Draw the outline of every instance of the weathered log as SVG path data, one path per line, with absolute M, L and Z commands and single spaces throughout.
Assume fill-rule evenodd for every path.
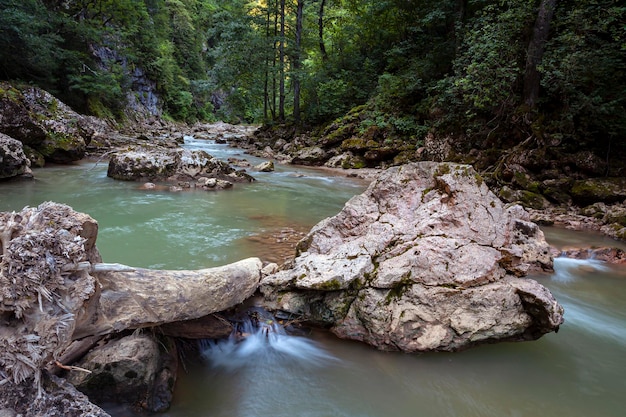
M 157 326 L 162 324 L 198 318 L 233 307 L 251 296 L 257 289 L 261 276 L 262 262 L 257 258 L 249 258 L 229 265 L 199 270 L 154 270 L 138 268 L 115 272 L 92 272 L 100 284 L 100 296 L 92 298 L 92 302 L 80 316 L 73 336 L 76 339 L 92 335 L 99 335 L 129 329 Z

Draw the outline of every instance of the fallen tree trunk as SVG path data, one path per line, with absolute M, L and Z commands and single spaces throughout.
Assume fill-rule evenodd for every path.
M 94 297 L 77 324 L 73 337 L 76 339 L 93 335 L 99 335 L 130 329 L 155 326 L 172 322 L 195 319 L 233 307 L 253 295 L 257 288 L 261 277 L 262 262 L 257 258 L 249 258 L 229 265 L 199 270 L 154 270 L 138 268 L 111 272 L 92 272 L 100 285 L 100 297 Z

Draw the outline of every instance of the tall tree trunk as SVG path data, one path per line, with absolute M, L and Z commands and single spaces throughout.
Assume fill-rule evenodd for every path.
M 269 107 L 269 76 L 270 60 L 270 56 L 269 43 L 266 51 L 265 62 L 264 85 L 264 98 L 263 113 L 264 121 L 268 121 Z M 270 37 L 270 33 L 271 5 L 268 1 L 266 13 L 265 31 L 266 41 L 269 42 Z
M 281 122 L 285 122 L 285 0 L 280 0 L 280 28 L 279 51 L 279 112 L 278 117 Z
M 277 78 L 276 80 L 277 72 L 277 46 L 278 40 L 279 26 L 278 24 L 279 20 L 278 4 L 278 0 L 274 0 L 273 4 L 274 12 L 274 21 L 272 61 L 272 94 L 271 107 L 272 120 L 276 120 L 276 110 L 277 88 Z
M 535 107 L 539 97 L 539 93 L 541 76 L 537 68 L 541 61 L 545 50 L 545 44 L 548 40 L 550 29 L 550 24 L 553 17 L 556 6 L 558 0 L 541 0 L 531 39 L 528 48 L 524 79 L 524 85 L 523 96 L 525 104 L 531 109 Z
M 295 43 L 295 52 L 293 58 L 293 67 L 294 73 L 293 77 L 294 95 L 293 101 L 294 105 L 293 112 L 294 119 L 297 124 L 300 120 L 300 73 L 299 73 L 301 66 L 301 46 L 303 23 L 303 18 L 304 0 L 297 0 L 296 22 Z
M 320 3 L 318 18 L 319 38 L 319 47 L 322 57 L 322 61 L 326 61 L 328 57 L 327 52 L 325 46 L 323 33 L 324 31 L 324 23 L 323 19 L 326 0 L 321 0 Z

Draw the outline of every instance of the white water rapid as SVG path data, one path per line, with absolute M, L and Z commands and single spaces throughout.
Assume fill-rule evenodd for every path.
M 287 334 L 282 326 L 273 317 L 257 322 L 247 319 L 238 325 L 228 339 L 214 341 L 208 340 L 201 342 L 202 357 L 212 367 L 231 371 L 247 367 L 253 367 L 261 362 L 275 366 L 281 366 L 288 362 L 304 367 L 309 366 L 324 366 L 339 361 L 328 353 L 316 342 L 311 339 Z

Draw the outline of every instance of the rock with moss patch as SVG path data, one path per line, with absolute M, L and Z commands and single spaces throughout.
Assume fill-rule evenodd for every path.
M 102 125 L 94 122 L 92 118 L 80 115 L 46 91 L 30 86 L 15 86 L 4 82 L 0 84 L 0 131 L 18 140 L 35 150 L 48 161 L 58 163 L 66 163 L 82 159 L 85 154 L 86 147 L 92 138 L 102 133 L 100 129 Z
M 32 172 L 30 168 L 30 161 L 26 156 L 23 150 L 23 146 L 21 142 L 6 135 L 0 133 L 0 180 L 4 179 L 17 177 L 28 178 L 32 178 Z
M 553 266 L 550 250 L 540 229 L 530 221 L 528 213 L 519 205 L 507 207 L 493 194 L 470 166 L 421 162 L 390 169 L 382 173 L 364 193 L 351 199 L 340 213 L 319 223 L 298 245 L 296 257 L 288 267 L 263 279 L 261 288 L 270 307 L 286 310 L 327 326 L 340 337 L 364 341 L 384 350 L 422 351 L 462 349 L 476 344 L 504 340 L 530 340 L 557 329 L 563 320 L 563 309 L 546 289 L 534 280 L 520 278 L 533 270 L 549 269 Z
M 598 202 L 610 203 L 623 202 L 626 198 L 626 178 L 622 177 L 614 177 L 612 178 L 592 178 L 584 180 L 575 181 L 571 188 L 570 193 L 575 203 L 581 205 L 586 205 Z

